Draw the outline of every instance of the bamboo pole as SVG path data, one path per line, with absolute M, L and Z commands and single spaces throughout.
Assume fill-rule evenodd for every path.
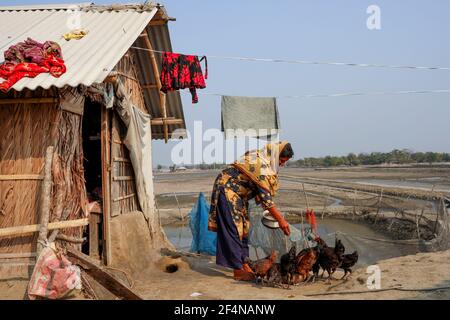
M 378 218 L 378 215 L 380 210 L 380 206 L 382 202 L 383 194 L 383 187 L 380 192 L 380 194 L 377 205 L 377 210 L 376 215 L 374 221 L 375 224 Z
M 6 181 L 25 180 L 43 180 L 43 176 L 38 174 L 22 174 L 18 175 L 0 175 L 0 181 Z
M 168 141 L 168 124 L 165 119 L 167 118 L 166 101 L 166 96 L 161 90 L 162 86 L 158 67 L 151 42 L 150 42 L 148 34 L 145 31 L 142 38 L 144 39 L 145 45 L 149 51 L 147 51 L 149 55 L 151 61 L 153 72 L 154 78 L 156 83 L 160 98 L 160 110 L 163 118 L 164 132 L 164 137 L 166 144 Z
M 22 103 L 27 104 L 43 104 L 56 103 L 58 102 L 58 98 L 17 98 L 15 99 L 0 99 L 0 105 L 13 104 L 18 104 Z
M 37 254 L 34 252 L 29 252 L 27 253 L 8 253 L 0 254 L 0 259 L 12 259 L 29 258 L 36 258 Z
M 305 190 L 304 183 L 302 183 L 302 187 L 305 198 L 306 204 L 306 208 L 309 209 L 309 203 L 307 194 Z
M 53 183 L 52 180 L 52 162 L 54 150 L 54 146 L 49 146 L 46 150 L 43 186 L 40 201 L 39 228 L 38 240 L 37 245 L 37 254 L 39 255 L 45 245 L 43 244 L 47 241 L 48 225 L 50 212 L 51 192 Z
M 111 180 L 111 176 L 110 172 L 111 168 L 111 163 L 110 159 L 111 153 L 111 144 L 109 114 L 108 110 L 102 107 L 101 116 L 101 154 L 102 170 L 103 204 L 103 249 L 103 256 L 105 265 L 109 265 L 112 264 L 111 239 L 110 229 L 111 209 L 111 196 L 110 192 Z
M 36 224 L 32 225 L 20 226 L 4 228 L 0 229 L 0 237 L 6 237 L 26 234 L 29 233 L 39 232 L 41 228 L 40 229 L 40 224 Z M 88 220 L 89 219 L 85 218 L 80 219 L 65 221 L 52 222 L 48 224 L 47 229 L 48 230 L 71 228 L 80 227 L 84 226 L 88 224 Z
M 325 199 L 323 208 L 321 216 L 321 220 L 323 220 L 327 206 L 329 195 L 328 191 L 327 191 Z

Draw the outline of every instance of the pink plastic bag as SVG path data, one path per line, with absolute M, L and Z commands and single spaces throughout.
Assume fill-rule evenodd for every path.
M 44 248 L 39 256 L 29 283 L 28 290 L 28 295 L 31 301 L 39 297 L 43 297 L 49 299 L 58 299 L 64 297 L 74 289 L 81 289 L 81 276 L 79 267 L 71 264 L 71 263 L 62 253 L 56 254 L 54 250 L 48 246 Z

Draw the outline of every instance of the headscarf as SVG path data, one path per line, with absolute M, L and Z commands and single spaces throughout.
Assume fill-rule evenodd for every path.
M 259 186 L 270 193 L 273 196 L 278 192 L 278 181 L 279 157 L 281 152 L 288 143 L 287 141 L 281 141 L 279 142 L 266 144 L 262 149 L 249 151 L 240 159 L 234 162 L 233 165 L 235 167 L 245 174 L 254 182 Z

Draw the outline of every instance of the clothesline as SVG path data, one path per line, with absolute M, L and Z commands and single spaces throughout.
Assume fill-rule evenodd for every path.
M 271 98 L 283 99 L 281 98 L 291 99 L 295 99 L 318 98 L 337 97 L 358 96 L 362 96 L 385 95 L 392 95 L 415 94 L 422 94 L 445 93 L 450 93 L 450 89 L 444 89 L 440 90 L 430 90 L 408 91 L 403 91 L 381 92 L 354 92 L 346 93 L 324 94 L 317 94 L 299 95 L 295 95 L 275 96 Z M 220 96 L 227 96 L 230 94 L 211 93 L 199 92 L 199 95 Z M 179 91 L 185 94 L 189 94 L 189 92 L 183 91 Z
M 376 64 L 358 63 L 341 62 L 325 61 L 316 61 L 300 60 L 284 59 L 264 58 L 250 57 L 228 56 L 207 55 L 208 58 L 212 58 L 233 60 L 250 61 L 267 62 L 284 63 L 299 64 L 322 65 L 331 65 L 340 66 L 361 67 L 382 68 L 405 69 L 410 69 L 433 70 L 450 70 L 450 67 L 428 66 L 397 65 Z M 152 50 L 151 49 L 133 46 L 131 48 L 139 50 L 149 51 L 157 53 L 163 53 L 166 51 Z

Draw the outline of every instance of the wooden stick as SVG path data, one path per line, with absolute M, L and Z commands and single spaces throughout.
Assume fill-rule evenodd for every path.
M 182 221 L 184 220 L 182 215 L 180 206 L 177 196 L 175 192 L 173 192 L 173 194 L 177 203 L 178 210 L 179 212 L 181 222 Z
M 55 98 L 17 98 L 15 99 L 0 99 L 0 105 L 13 104 L 17 104 L 21 103 L 28 104 L 40 104 L 57 103 L 59 99 Z
M 43 180 L 43 176 L 38 174 L 21 174 L 19 175 L 0 175 L 0 181 L 19 180 Z
M 12 259 L 29 258 L 35 258 L 37 257 L 37 253 L 35 252 L 31 252 L 27 253 L 8 253 L 0 254 L 0 259 Z
M 133 193 L 119 197 L 116 198 L 111 201 L 116 202 L 117 202 L 127 199 L 134 197 L 136 194 L 134 193 Z
M 182 124 L 185 122 L 181 119 L 166 119 L 160 118 L 162 119 L 152 119 L 151 121 L 151 125 L 155 125 L 160 126 L 165 124 L 169 125 L 173 125 Z
M 382 201 L 383 195 L 383 187 L 380 192 L 379 200 L 378 201 L 377 206 L 377 210 L 376 215 L 374 221 L 374 223 L 376 223 L 378 218 L 378 215 L 380 210 L 380 206 Z
M 74 243 L 81 244 L 85 242 L 87 240 L 86 237 L 81 238 L 71 237 L 66 235 L 60 234 L 62 235 L 57 235 L 56 238 L 57 240 L 61 240 L 62 241 Z
M 136 179 L 132 176 L 115 176 L 114 178 L 113 176 L 113 181 L 131 181 Z
M 71 262 L 76 264 L 82 267 L 87 273 L 103 286 L 118 297 L 123 299 L 132 300 L 143 300 L 143 298 L 141 297 L 113 275 L 109 272 L 108 272 L 106 268 L 90 257 L 72 248 L 67 248 L 68 257 Z
M 353 221 L 356 214 L 356 199 L 357 191 L 358 190 L 354 189 L 353 205 L 353 214 L 352 219 Z
M 110 174 L 111 163 L 110 158 L 111 154 L 110 135 L 111 129 L 110 131 L 109 111 L 102 107 L 101 114 L 101 153 L 103 197 L 103 240 L 103 256 L 105 265 L 109 265 L 112 264 L 111 239 L 110 229 L 111 209 L 111 172 Z
M 323 220 L 326 209 L 328 205 L 327 204 L 329 196 L 329 195 L 328 191 L 327 191 L 324 203 L 323 209 L 322 211 L 321 220 Z
M 307 194 L 305 190 L 304 183 L 302 183 L 303 192 L 305 197 L 306 204 L 306 208 L 309 209 L 309 203 Z
M 43 186 L 40 201 L 39 226 L 39 230 L 37 246 L 37 254 L 39 255 L 44 247 L 43 243 L 47 240 L 48 226 L 50 212 L 51 192 L 53 183 L 52 178 L 52 162 L 54 150 L 54 146 L 49 146 L 46 151 L 44 173 Z
M 40 230 L 40 224 L 35 224 L 33 225 L 19 226 L 0 229 L 0 237 L 7 237 L 21 235 L 30 233 L 39 232 Z M 88 218 L 82 218 L 82 219 L 63 221 L 53 222 L 49 223 L 47 229 L 49 230 L 62 229 L 80 227 L 84 226 L 88 224 Z

